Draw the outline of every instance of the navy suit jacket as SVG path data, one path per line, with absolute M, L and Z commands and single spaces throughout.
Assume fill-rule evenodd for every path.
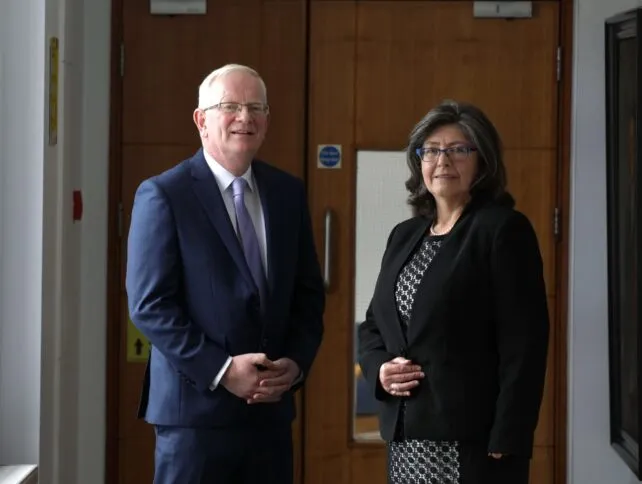
M 322 317 L 325 301 L 323 284 L 314 243 L 304 184 L 301 180 L 260 161 L 253 161 L 253 174 L 258 185 L 265 220 L 268 261 L 268 296 L 263 312 L 260 307 L 258 289 L 254 283 L 213 174 L 200 149 L 195 155 L 167 171 L 143 182 L 136 191 L 128 240 L 126 285 L 131 320 L 152 343 L 138 414 L 152 424 L 197 427 L 288 422 L 294 418 L 293 389 L 277 403 L 249 405 L 219 385 L 214 391 L 209 388 L 228 356 L 262 351 L 272 360 L 287 356 L 298 364 L 304 375 L 308 375 L 322 338 Z

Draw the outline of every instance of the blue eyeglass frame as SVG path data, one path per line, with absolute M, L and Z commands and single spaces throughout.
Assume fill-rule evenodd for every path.
M 447 151 L 454 148 L 455 147 L 449 147 L 444 149 L 438 148 L 431 148 L 437 150 L 441 153 L 442 153 L 448 157 L 449 157 L 449 155 Z M 421 161 L 422 157 L 421 151 L 425 148 L 421 147 L 420 147 L 415 149 L 416 154 Z M 463 146 L 469 150 L 469 152 L 474 152 L 478 151 L 478 148 L 469 146 Z M 471 153 L 467 153 L 468 156 Z

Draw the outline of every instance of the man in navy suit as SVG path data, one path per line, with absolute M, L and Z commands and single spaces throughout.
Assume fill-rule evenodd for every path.
M 225 66 L 211 73 L 200 86 L 198 107 L 193 116 L 203 147 L 191 158 L 141 184 L 136 192 L 129 235 L 126 283 L 131 320 L 152 343 L 141 400 L 140 415 L 156 429 L 155 484 L 238 484 L 244 483 L 292 484 L 292 451 L 291 424 L 295 412 L 293 394 L 308 375 L 323 335 L 324 292 L 311 226 L 304 185 L 299 179 L 254 158 L 266 135 L 269 113 L 265 83 L 254 70 L 237 64 Z

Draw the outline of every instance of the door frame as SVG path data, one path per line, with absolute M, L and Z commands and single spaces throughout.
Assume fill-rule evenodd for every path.
M 110 113 L 108 189 L 107 313 L 106 398 L 105 482 L 118 483 L 119 459 L 118 427 L 119 423 L 119 372 L 121 353 L 121 324 L 117 324 L 122 316 L 120 287 L 121 275 L 122 238 L 120 232 L 120 204 L 122 165 L 122 107 L 121 46 L 123 38 L 123 0 L 111 0 Z M 558 151 L 559 155 L 557 205 L 560 211 L 556 275 L 559 291 L 555 311 L 559 327 L 559 337 L 555 339 L 553 350 L 557 363 L 554 415 L 555 423 L 554 480 L 556 484 L 566 484 L 567 450 L 567 392 L 568 296 L 569 225 L 572 100 L 573 35 L 574 0 L 557 0 L 560 6 L 560 29 L 559 36 L 562 55 L 558 88 Z M 305 439 L 301 439 L 301 456 L 305 451 Z M 302 122 L 308 121 L 307 105 Z M 303 172 L 307 183 L 307 161 Z M 309 13 L 310 0 L 306 0 L 306 9 Z M 306 34 L 309 49 L 309 25 Z M 301 473 L 305 483 L 305 467 Z M 305 400 L 305 388 L 301 397 Z M 304 146 L 309 145 L 305 139 Z
M 554 480 L 556 484 L 565 484 L 567 477 L 567 418 L 568 382 L 567 374 L 568 356 L 568 275 L 570 220 L 570 181 L 572 112 L 574 0 L 560 0 L 560 30 L 559 35 L 562 58 L 560 68 L 560 80 L 558 84 L 558 155 L 560 159 L 558 166 L 558 181 L 559 233 L 558 250 L 556 254 L 557 282 L 560 297 L 556 299 L 556 316 L 559 323 L 559 336 L 555 341 L 554 353 L 557 359 L 557 368 L 554 410 L 555 425 Z
M 108 178 L 108 232 L 107 255 L 107 294 L 106 309 L 107 313 L 106 344 L 106 414 L 105 451 L 105 483 L 119 483 L 119 477 L 119 386 L 121 347 L 121 319 L 122 315 L 121 302 L 121 263 L 122 245 L 119 218 L 121 217 L 120 210 L 122 166 L 122 106 L 121 45 L 123 41 L 123 0 L 111 0 L 110 81 L 109 157 Z

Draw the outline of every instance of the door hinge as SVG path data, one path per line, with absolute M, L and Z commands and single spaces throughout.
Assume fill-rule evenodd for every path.
M 561 80 L 562 62 L 562 50 L 561 46 L 557 46 L 556 59 L 556 77 L 558 83 Z
M 118 202 L 118 215 L 117 213 L 118 220 L 118 236 L 122 238 L 123 232 L 123 207 L 122 202 Z
M 124 42 L 121 42 L 120 47 L 120 74 L 122 78 L 124 76 L 125 60 L 125 51 Z
M 554 210 L 553 225 L 553 233 L 555 238 L 559 240 L 560 234 L 560 212 L 559 208 L 556 207 Z

